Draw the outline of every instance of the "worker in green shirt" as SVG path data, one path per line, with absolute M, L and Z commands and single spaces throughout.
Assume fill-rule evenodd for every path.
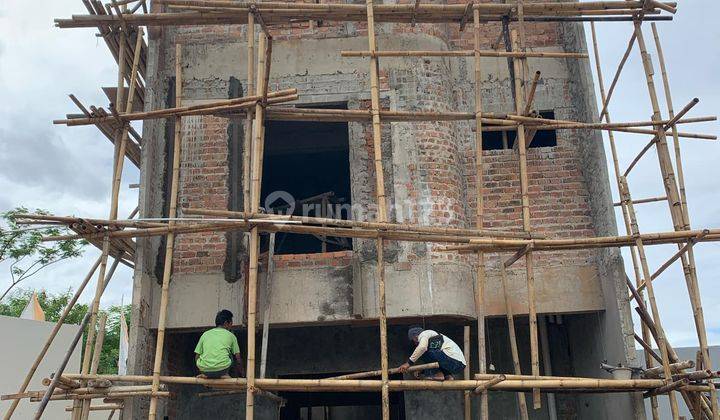
M 229 371 L 234 362 L 235 371 L 238 377 L 244 376 L 240 351 L 237 339 L 231 331 L 233 315 L 229 310 L 223 309 L 217 313 L 215 320 L 216 327 L 203 333 L 194 351 L 196 363 L 200 373 L 197 377 L 211 379 L 223 379 L 230 378 Z

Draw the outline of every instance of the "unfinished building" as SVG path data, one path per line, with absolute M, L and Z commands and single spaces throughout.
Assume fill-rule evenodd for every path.
M 618 247 L 630 245 L 648 279 L 643 246 L 624 176 L 617 177 L 628 236 L 618 236 L 601 129 L 655 135 L 649 145 L 668 148 L 665 138 L 691 106 L 663 121 L 654 101 L 652 121 L 611 125 L 603 86 L 602 112 L 597 108 L 583 21 L 635 21 L 629 51 L 636 39 L 645 55 L 642 20 L 668 20 L 676 5 L 656 2 L 393 4 L 252 3 L 176 0 L 156 0 L 146 13 L 119 9 L 128 2 L 113 2 L 109 14 L 89 3 L 90 15 L 57 21 L 60 27 L 97 26 L 108 40 L 120 36 L 120 88 L 113 93 L 132 104 L 139 67 L 142 112 L 93 111 L 64 121 L 67 125 L 94 124 L 121 137 L 107 136 L 141 168 L 139 222 L 85 220 L 64 220 L 83 237 L 96 238 L 106 257 L 132 253 L 134 271 L 130 364 L 134 375 L 152 375 L 148 398 L 134 398 L 122 411 L 128 418 L 152 418 L 411 419 L 488 417 L 488 404 L 494 418 L 645 418 L 641 393 L 681 395 L 699 416 L 717 418 L 716 395 L 712 385 L 691 395 L 671 373 L 672 348 L 665 343 L 649 281 L 629 282 Z M 402 364 L 412 350 L 405 331 L 414 323 L 440 331 L 462 345 L 469 361 L 465 382 L 411 385 L 387 369 Z M 220 308 L 233 311 L 249 377 L 224 383 L 181 379 L 196 375 L 193 348 Z M 650 339 L 634 333 L 629 300 L 634 297 L 661 350 L 664 379 L 581 383 L 567 378 L 610 378 L 599 363 L 636 367 L 635 342 Z M 683 265 L 694 241 L 715 239 L 716 231 L 691 231 L 674 179 L 666 187 L 677 232 L 647 238 L 647 244 L 680 242 Z M 340 385 L 336 376 L 379 368 L 383 380 Z M 144 120 L 141 143 L 128 134 L 128 120 Z M 62 377 L 82 381 L 93 377 L 92 367 Z M 128 36 L 134 25 L 149 27 L 146 47 L 141 32 Z M 543 377 L 562 378 L 559 386 L 537 386 Z M 488 392 L 510 373 L 504 389 L 523 392 Z M 203 385 L 235 388 L 231 391 L 203 392 Z M 695 287 L 688 282 L 691 300 L 702 311 Z M 641 293 L 651 294 L 652 321 Z M 703 348 L 704 324 L 696 318 L 699 340 Z M 137 237 L 129 251 L 118 240 Z M 576 393 L 552 393 L 569 385 Z M 672 172 L 672 163 L 661 162 L 661 169 Z M 137 142 L 143 153 L 130 155 Z M 470 399 L 472 388 L 484 397 Z M 645 68 L 651 90 L 652 70 Z M 136 40 L 135 50 L 124 44 Z

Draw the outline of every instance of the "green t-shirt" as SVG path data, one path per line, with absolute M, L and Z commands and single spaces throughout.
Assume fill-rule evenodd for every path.
M 237 339 L 233 333 L 221 327 L 217 327 L 203 333 L 194 351 L 199 357 L 196 362 L 198 368 L 204 372 L 214 372 L 229 368 L 232 363 L 232 359 L 233 355 L 239 353 L 240 351 Z

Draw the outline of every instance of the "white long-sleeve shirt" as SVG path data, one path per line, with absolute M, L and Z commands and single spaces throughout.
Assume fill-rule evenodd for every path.
M 440 334 L 432 330 L 424 330 L 418 337 L 419 342 L 409 359 L 413 364 L 427 351 L 429 339 Z M 467 365 L 463 352 L 455 342 L 446 336 L 442 335 L 443 339 L 442 350 L 447 356 L 459 361 L 466 365 Z

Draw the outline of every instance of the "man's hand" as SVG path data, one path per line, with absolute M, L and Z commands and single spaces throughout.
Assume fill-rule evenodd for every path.
M 403 373 L 407 372 L 410 367 L 410 364 L 406 362 L 407 363 L 405 363 L 398 367 L 398 371 L 399 373 Z

